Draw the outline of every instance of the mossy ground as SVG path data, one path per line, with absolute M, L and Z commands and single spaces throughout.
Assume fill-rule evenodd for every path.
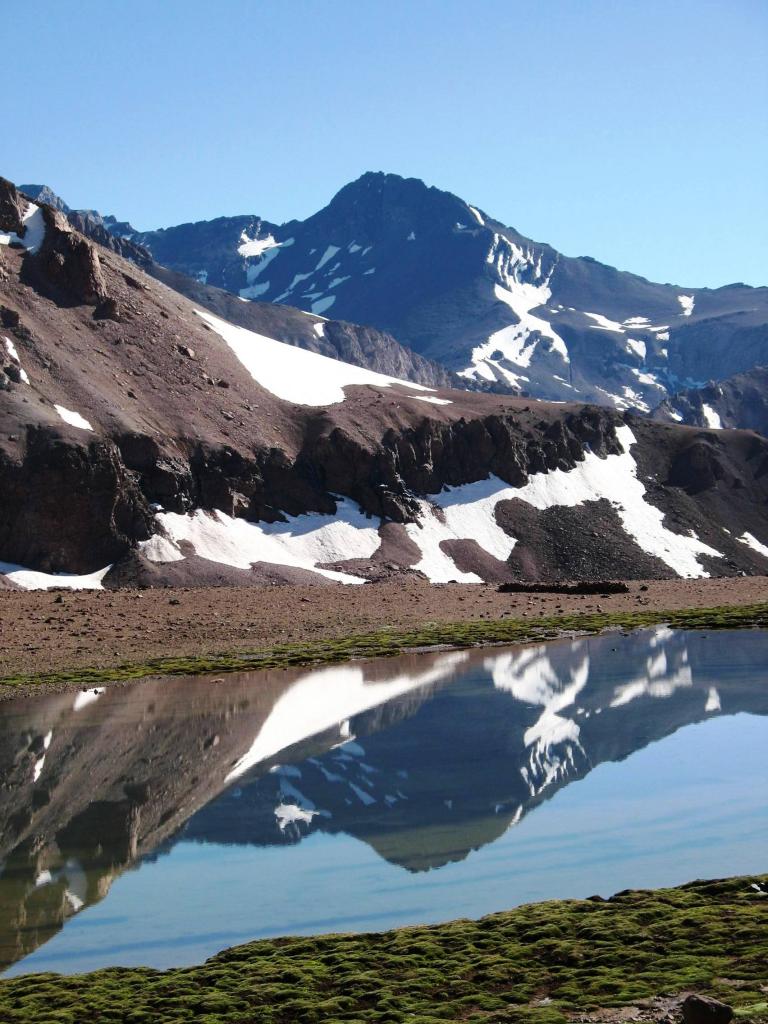
M 768 884 L 768 876 L 693 883 L 676 889 L 625 892 L 608 901 L 579 900 L 533 904 L 481 919 L 372 934 L 277 939 L 232 948 L 197 967 L 164 971 L 114 968 L 80 976 L 34 975 L 0 982 L 0 1020 L 9 1024 L 166 1024 L 193 1021 L 203 1024 L 317 1024 L 336 1021 L 423 1024 L 464 1021 L 492 1024 L 561 1024 L 580 1011 L 634 1004 L 654 996 L 694 990 L 732 1003 L 741 1021 L 768 1020 L 768 897 L 758 895 L 751 883 Z
M 609 628 L 631 629 L 663 623 L 675 628 L 718 629 L 768 627 L 768 602 L 750 605 L 676 610 L 651 610 L 611 613 L 573 614 L 535 619 L 474 620 L 450 623 L 432 623 L 411 631 L 384 630 L 340 638 L 273 646 L 246 652 L 209 654 L 191 657 L 156 658 L 142 662 L 129 662 L 109 668 L 82 668 L 38 674 L 18 674 L 0 678 L 0 686 L 12 687 L 44 686 L 57 687 L 66 684 L 94 685 L 160 675 L 196 675 L 258 669 L 269 669 L 338 662 L 352 659 L 394 656 L 410 650 L 434 647 L 458 648 L 497 643 L 513 643 L 551 639 L 567 633 L 596 633 Z

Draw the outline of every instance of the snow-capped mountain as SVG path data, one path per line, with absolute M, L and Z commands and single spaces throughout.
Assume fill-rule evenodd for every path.
M 319 338 L 329 328 L 319 315 L 272 305 L 229 302 L 250 310 L 247 328 L 211 312 L 75 230 L 62 212 L 31 201 L 0 179 L 0 585 L 20 587 L 284 581 L 359 583 L 400 572 L 416 572 L 432 582 L 556 578 L 654 577 L 766 572 L 768 551 L 764 509 L 768 494 L 768 441 L 752 433 L 698 430 L 621 415 L 614 410 L 447 389 L 378 372 L 296 347 L 295 323 Z
M 677 390 L 723 378 L 768 361 L 768 289 L 736 285 L 712 289 L 657 284 L 587 258 L 572 258 L 527 238 L 454 195 L 396 175 L 371 172 L 343 188 L 325 208 L 306 220 L 278 225 L 257 216 L 230 217 L 146 232 L 115 230 L 147 248 L 158 263 L 248 299 L 287 304 L 320 315 L 367 324 L 391 333 L 401 344 L 463 376 L 466 384 L 549 399 L 587 401 L 648 412 Z

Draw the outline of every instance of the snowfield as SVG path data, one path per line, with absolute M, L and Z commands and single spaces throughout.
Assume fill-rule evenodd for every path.
M 205 311 L 197 310 L 198 315 L 224 340 L 256 382 L 279 398 L 292 403 L 320 407 L 338 403 L 345 400 L 344 388 L 353 385 L 366 385 L 381 387 L 396 385 L 419 392 L 427 392 L 434 390 L 422 385 L 402 380 L 298 348 L 224 321 Z
M 208 560 L 237 568 L 248 569 L 255 561 L 310 570 L 332 580 L 352 584 L 362 584 L 364 579 L 346 573 L 320 568 L 318 564 L 357 558 L 370 558 L 379 546 L 378 521 L 367 518 L 351 501 L 343 500 L 338 503 L 335 516 L 316 513 L 288 518 L 286 523 L 255 523 L 233 518 L 220 511 L 208 512 L 199 509 L 191 515 L 172 513 L 159 513 L 156 519 L 164 532 L 139 545 L 140 549 L 149 560 L 157 562 L 172 562 L 184 559 L 178 545 L 183 541 L 191 542 L 197 555 Z

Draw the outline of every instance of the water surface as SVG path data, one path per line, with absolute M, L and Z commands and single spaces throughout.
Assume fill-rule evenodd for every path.
M 375 929 L 482 914 L 538 899 L 610 894 L 622 888 L 674 884 L 691 879 L 764 871 L 768 849 L 768 632 L 690 632 L 659 629 L 518 647 L 423 655 L 310 670 L 241 673 L 219 679 L 169 679 L 112 687 L 101 693 L 60 694 L 6 703 L 0 726 L 0 960 L 14 973 L 49 970 L 74 972 L 112 964 L 166 966 L 198 962 L 230 944 L 270 935 Z

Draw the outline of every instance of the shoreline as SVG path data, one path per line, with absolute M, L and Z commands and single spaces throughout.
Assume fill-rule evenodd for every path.
M 731 1004 L 743 1023 L 768 1020 L 768 989 L 765 963 L 768 926 L 768 874 L 689 883 L 675 888 L 622 891 L 609 898 L 549 901 L 524 905 L 476 920 L 464 919 L 375 933 L 299 936 L 262 940 L 228 948 L 195 968 L 110 968 L 79 975 L 30 974 L 0 981 L 0 1015 L 9 1022 L 98 1020 L 104 1012 L 114 1024 L 206 1019 L 211 1024 L 236 1024 L 245 1020 L 287 1021 L 413 1021 L 434 1024 L 463 1020 L 496 1024 L 565 1024 L 569 1021 L 657 1021 L 678 1010 L 685 995 L 694 992 Z
M 22 672 L 0 675 L 0 700 L 78 687 L 132 681 L 161 676 L 186 676 L 322 665 L 434 650 L 548 641 L 568 636 L 593 635 L 610 629 L 629 630 L 659 625 L 682 629 L 728 629 L 768 627 L 768 601 L 750 604 L 699 607 L 565 613 L 552 616 L 491 619 L 468 619 L 453 622 L 427 623 L 413 630 L 389 629 L 232 651 L 176 656 L 172 655 L 103 665 L 85 665 L 42 672 Z

